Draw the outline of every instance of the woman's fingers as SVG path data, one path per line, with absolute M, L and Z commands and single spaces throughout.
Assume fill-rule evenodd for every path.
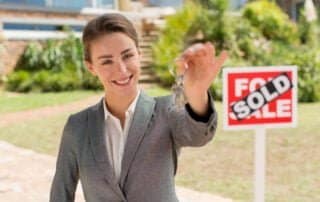
M 220 55 L 216 58 L 216 53 L 215 48 L 212 43 L 208 42 L 207 42 L 203 44 L 199 43 L 195 44 L 186 49 L 180 58 L 182 60 L 179 60 L 177 64 L 179 68 L 178 72 L 183 73 L 186 67 L 190 66 L 190 68 L 199 68 L 206 69 L 210 71 L 209 69 L 214 68 L 214 74 L 216 74 L 221 68 L 223 64 L 226 60 L 228 56 L 227 52 L 226 51 L 222 51 Z
M 190 59 L 196 56 L 202 55 L 206 53 L 205 52 L 204 45 L 199 43 L 198 43 L 196 44 L 195 44 L 187 48 L 184 52 L 182 56 L 187 59 Z
M 208 42 L 206 42 L 205 45 L 208 53 L 208 57 L 212 59 L 213 60 L 215 60 L 215 48 L 212 43 Z
M 184 74 L 184 73 L 188 67 L 188 64 L 185 58 L 184 57 L 180 57 L 176 59 L 175 62 L 177 68 L 176 70 L 176 74 L 179 75 Z
M 228 58 L 228 54 L 227 51 L 223 50 L 225 51 L 222 51 L 217 59 L 216 58 L 215 64 L 216 65 L 214 65 L 216 69 L 221 69 L 221 68 L 223 64 L 226 60 Z

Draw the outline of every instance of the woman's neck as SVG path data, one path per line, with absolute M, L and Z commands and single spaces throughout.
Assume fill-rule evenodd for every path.
M 116 117 L 121 121 L 121 125 L 123 125 L 125 120 L 125 113 L 128 108 L 132 102 L 133 102 L 136 97 L 138 93 L 138 90 L 137 92 L 129 96 L 120 96 L 122 97 L 117 96 L 113 96 L 111 95 L 106 93 L 105 97 L 106 105 L 108 109 L 108 111 Z

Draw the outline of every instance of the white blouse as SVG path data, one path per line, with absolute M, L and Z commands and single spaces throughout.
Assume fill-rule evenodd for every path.
M 125 121 L 124 128 L 122 129 L 120 121 L 118 118 L 111 114 L 107 108 L 105 100 L 104 99 L 104 104 L 105 128 L 105 137 L 108 155 L 109 162 L 113 168 L 115 176 L 118 182 L 120 181 L 121 168 L 121 164 L 124 152 L 129 129 L 132 121 L 138 98 L 140 94 L 140 90 L 136 97 L 125 112 Z

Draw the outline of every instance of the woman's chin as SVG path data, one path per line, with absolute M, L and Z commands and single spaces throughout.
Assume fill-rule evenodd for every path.
M 130 97 L 134 95 L 136 95 L 138 87 L 138 83 L 134 81 L 134 80 L 132 77 L 128 83 L 113 83 L 112 88 L 113 86 L 113 92 L 118 95 L 122 97 Z

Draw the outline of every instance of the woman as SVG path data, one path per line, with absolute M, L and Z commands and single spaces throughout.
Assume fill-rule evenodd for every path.
M 123 16 L 119 14 L 106 14 L 90 21 L 85 28 L 83 34 L 83 41 L 85 53 L 85 62 L 88 69 L 93 75 L 97 76 L 103 85 L 105 93 L 104 97 L 99 103 L 69 117 L 63 133 L 57 163 L 56 172 L 51 189 L 50 202 L 57 202 L 74 201 L 74 195 L 77 184 L 80 178 L 86 202 L 118 202 L 122 201 L 135 202 L 174 202 L 178 201 L 175 193 L 174 178 L 177 166 L 177 153 L 182 146 L 202 146 L 212 139 L 216 128 L 217 117 L 212 98 L 207 92 L 210 85 L 226 58 L 226 52 L 216 59 L 214 49 L 210 43 L 193 45 L 184 52 L 178 61 L 179 71 L 183 72 L 186 63 L 188 67 L 185 76 L 184 91 L 188 101 L 184 108 L 178 109 L 173 106 L 172 96 L 153 98 L 149 97 L 138 88 L 141 55 L 138 46 L 137 34 L 132 24 Z

